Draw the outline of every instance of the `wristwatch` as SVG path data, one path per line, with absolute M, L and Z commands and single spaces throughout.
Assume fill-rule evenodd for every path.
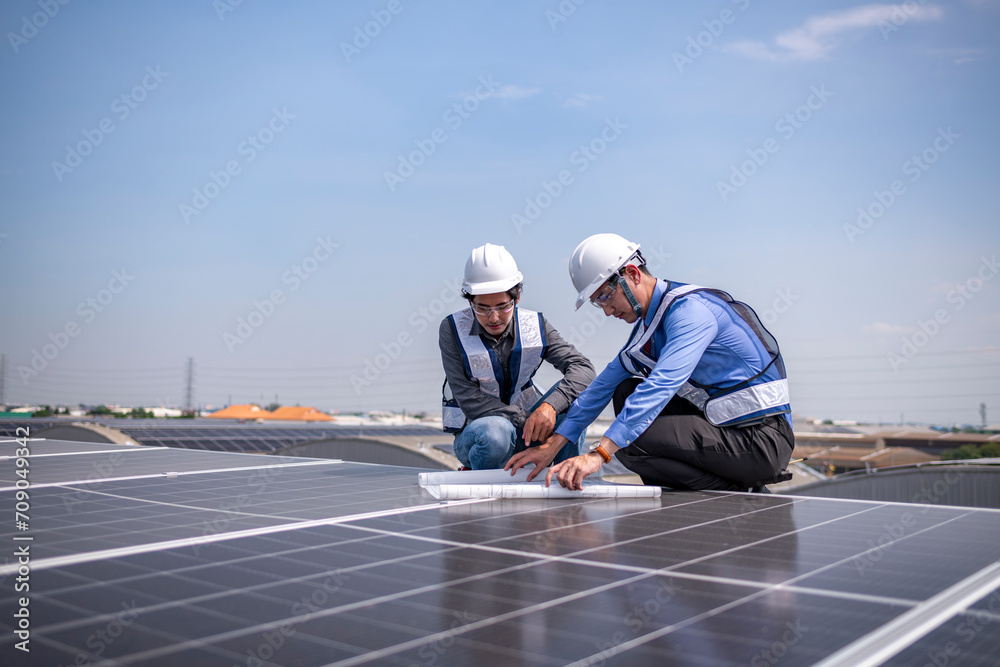
M 603 446 L 599 441 L 590 451 L 593 452 L 597 452 L 602 458 L 604 463 L 608 463 L 611 461 L 612 457 Z

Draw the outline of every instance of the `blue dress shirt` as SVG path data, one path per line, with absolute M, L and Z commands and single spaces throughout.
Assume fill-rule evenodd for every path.
M 702 385 L 732 387 L 754 376 L 770 363 L 771 355 L 746 322 L 719 297 L 709 292 L 696 292 L 680 298 L 671 306 L 654 333 L 652 348 L 656 363 L 650 374 L 627 399 L 622 410 L 605 434 L 619 447 L 627 447 L 644 432 L 689 378 Z M 571 406 L 565 419 L 556 432 L 574 442 L 587 426 L 599 415 L 612 399 L 617 386 L 631 375 L 616 356 Z M 680 284 L 658 279 L 643 320 L 648 327 L 665 293 Z M 774 363 L 760 379 L 766 381 L 781 379 L 780 371 Z

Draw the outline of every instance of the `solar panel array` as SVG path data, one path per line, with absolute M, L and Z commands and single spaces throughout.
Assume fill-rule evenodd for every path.
M 0 438 L 8 438 L 13 439 L 20 433 L 19 429 L 29 428 L 31 432 L 36 433 L 40 430 L 47 428 L 53 424 L 53 422 L 33 419 L 29 420 L 4 419 L 0 419 Z
M 300 443 L 327 437 L 333 430 L 266 428 L 245 429 L 234 425 L 215 428 L 193 428 L 121 427 L 117 428 L 142 443 L 147 445 L 218 451 L 271 453 Z
M 367 425 L 363 426 L 341 425 L 333 423 L 282 425 L 250 423 L 222 423 L 213 419 L 177 420 L 167 424 L 162 420 L 113 419 L 92 421 L 120 431 L 144 445 L 233 452 L 273 453 L 295 445 L 326 438 L 381 437 L 420 437 L 445 441 L 451 438 L 439 429 L 417 425 Z M 64 421 L 39 422 L 35 421 L 6 421 L 0 421 L 0 436 L 14 437 L 17 427 L 30 426 L 33 434 L 53 426 L 69 424 Z
M 28 574 L 11 555 L 0 568 L 4 663 L 36 665 L 428 665 L 812 665 L 994 665 L 1000 652 L 1000 511 L 746 494 L 665 492 L 659 499 L 535 501 L 514 500 L 436 501 L 417 486 L 415 469 L 324 460 L 50 441 L 30 441 L 30 499 L 25 530 L 14 524 L 18 443 L 1 441 L 3 515 L 0 536 L 10 547 L 29 546 Z M 30 654 L 19 651 L 15 609 L 29 609 Z M 17 592 L 18 577 L 27 578 L 31 591 Z
M 365 436 L 375 437 L 386 436 L 390 437 L 409 436 L 444 437 L 440 430 L 425 427 L 403 426 L 376 426 L 372 427 L 340 426 L 279 427 L 260 425 L 229 425 L 212 428 L 142 427 L 115 424 L 114 426 L 144 444 L 221 451 L 247 451 L 271 453 L 304 442 L 335 437 L 346 438 Z

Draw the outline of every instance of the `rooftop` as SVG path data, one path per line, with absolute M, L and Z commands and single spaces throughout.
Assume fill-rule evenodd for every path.
M 6 523 L 7 542 L 30 547 L 30 643 L 32 664 L 254 665 L 685 664 L 738 665 L 880 664 L 913 665 L 956 644 L 963 664 L 986 664 L 996 657 L 1000 638 L 1000 568 L 995 536 L 1000 533 L 1000 512 L 981 509 L 748 494 L 666 492 L 658 499 L 436 501 L 417 486 L 416 469 L 340 461 L 110 444 L 30 440 L 30 524 L 23 530 Z M 9 457 L 0 477 L 0 492 L 13 503 L 18 469 Z M 6 610 L 17 608 L 13 585 L 1 588 Z M 19 442 L 0 442 L 0 456 L 17 457 Z M 18 565 L 7 562 L 0 575 L 16 577 Z

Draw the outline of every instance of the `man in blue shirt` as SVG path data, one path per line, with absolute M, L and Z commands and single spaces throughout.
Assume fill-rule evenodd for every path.
M 647 484 L 682 489 L 753 490 L 766 492 L 765 483 L 773 481 L 789 461 L 793 445 L 787 379 L 777 344 L 750 307 L 717 290 L 656 279 L 647 271 L 639 246 L 615 234 L 596 234 L 580 243 L 570 260 L 571 277 L 578 292 L 577 309 L 588 300 L 608 315 L 635 325 L 626 346 L 575 401 L 554 434 L 542 445 L 514 455 L 504 469 L 516 470 L 529 462 L 537 464 L 529 479 L 551 463 L 565 444 L 576 439 L 612 400 L 617 416 L 594 451 L 566 460 L 548 469 L 546 485 L 555 477 L 564 488 L 579 489 L 584 478 L 598 471 L 614 455 Z

